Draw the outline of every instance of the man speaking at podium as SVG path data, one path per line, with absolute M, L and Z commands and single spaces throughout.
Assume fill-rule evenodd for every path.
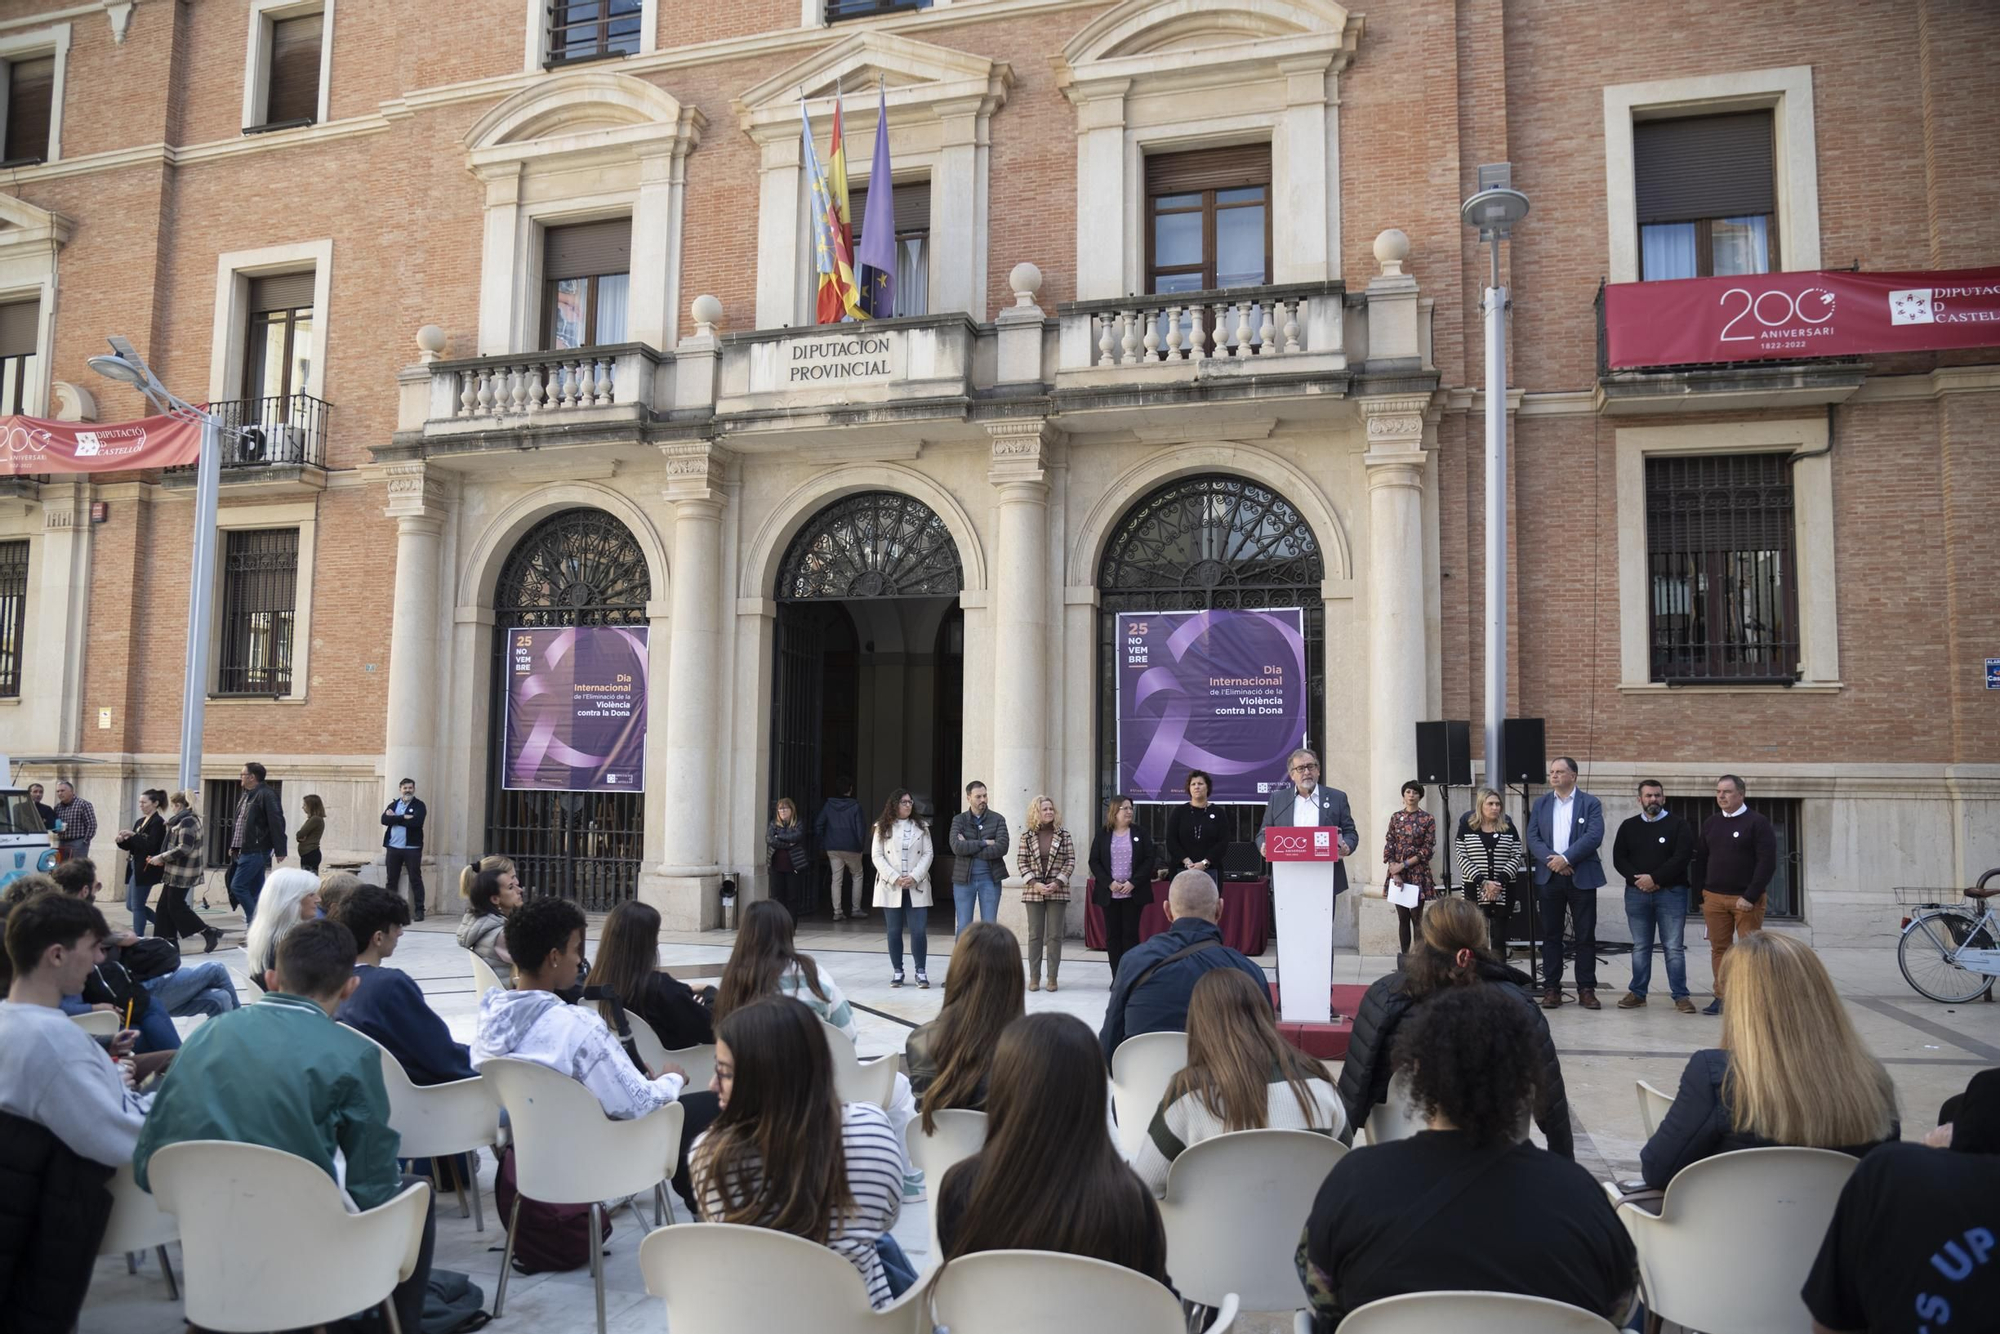
M 1335 828 L 1341 859 L 1333 866 L 1335 899 L 1348 888 L 1344 859 L 1358 848 L 1358 836 L 1345 792 L 1319 784 L 1320 767 L 1316 754 L 1303 748 L 1293 751 L 1288 762 L 1290 785 L 1279 787 L 1270 794 L 1258 838 L 1259 852 L 1264 853 L 1264 829 L 1272 827 L 1315 826 Z M 1339 1015 L 1333 1012 L 1331 1019 L 1338 1023 Z

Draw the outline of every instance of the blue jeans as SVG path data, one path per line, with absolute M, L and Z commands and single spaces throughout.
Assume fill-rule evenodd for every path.
M 205 1015 L 212 1018 L 238 1008 L 239 999 L 228 970 L 221 963 L 210 962 L 184 966 L 171 973 L 147 981 L 145 985 L 156 1006 L 173 1016 Z
M 246 928 L 251 924 L 271 857 L 270 852 L 260 853 L 239 853 L 230 873 L 230 892 L 241 906 L 244 913 Z
M 916 1269 L 892 1234 L 884 1233 L 877 1239 L 876 1248 L 883 1267 L 892 1297 L 899 1297 L 913 1286 L 918 1275 Z
M 152 890 L 152 886 L 140 887 L 128 872 L 127 883 L 127 904 L 132 914 L 132 932 L 143 937 L 147 932 L 148 924 L 157 916 L 147 908 L 147 902 Z
M 155 1002 L 132 1025 L 139 1035 L 134 1047 L 135 1054 L 177 1050 L 183 1044 L 166 1008 Z
M 961 933 L 973 922 L 975 902 L 980 920 L 996 922 L 1002 885 L 993 872 L 994 863 L 983 858 L 972 861 L 971 878 L 967 884 L 953 884 L 955 915 L 954 936 Z
M 882 909 L 893 970 L 899 974 L 903 971 L 903 932 L 906 921 L 909 927 L 910 947 L 916 970 L 922 972 L 926 970 L 927 952 L 927 906 L 906 906 L 892 903 Z M 907 891 L 892 890 L 887 893 L 907 904 Z
M 1633 944 L 1631 991 L 1642 998 L 1646 996 L 1651 977 L 1653 944 L 1657 927 L 1657 938 L 1665 954 L 1667 979 L 1672 997 L 1678 999 L 1688 997 L 1683 932 L 1688 903 L 1688 888 L 1684 885 L 1662 888 L 1649 893 L 1628 885 L 1625 890 L 1625 906 Z

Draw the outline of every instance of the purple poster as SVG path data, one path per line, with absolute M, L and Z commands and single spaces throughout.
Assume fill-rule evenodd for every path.
M 1307 743 L 1308 683 L 1302 608 L 1258 610 L 1118 614 L 1116 620 L 1118 773 L 1120 789 L 1140 801 L 1182 801 L 1187 771 L 1200 768 L 1213 776 L 1213 801 L 1263 803 L 1272 786 L 1284 783 L 1288 753 Z
M 505 754 L 502 784 L 508 790 L 592 791 L 643 791 L 647 700 L 648 630 L 644 627 L 519 628 L 508 630 Z

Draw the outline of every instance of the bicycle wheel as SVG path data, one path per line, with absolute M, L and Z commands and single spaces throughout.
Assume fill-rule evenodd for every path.
M 1903 933 L 1898 946 L 1898 964 L 1905 978 L 1916 991 L 1928 998 L 1943 1003 L 1967 1003 L 1981 996 L 1993 980 L 1988 975 L 1963 967 L 1950 956 L 1972 935 L 1978 921 L 1967 914 L 1953 911 L 1936 911 L 1917 915 Z

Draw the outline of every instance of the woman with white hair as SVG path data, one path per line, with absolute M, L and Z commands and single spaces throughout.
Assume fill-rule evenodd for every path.
M 294 927 L 319 915 L 319 877 L 301 869 L 285 868 L 273 872 L 265 882 L 258 900 L 258 909 L 245 941 L 246 960 L 251 979 L 264 991 L 275 990 L 275 959 L 280 942 Z

